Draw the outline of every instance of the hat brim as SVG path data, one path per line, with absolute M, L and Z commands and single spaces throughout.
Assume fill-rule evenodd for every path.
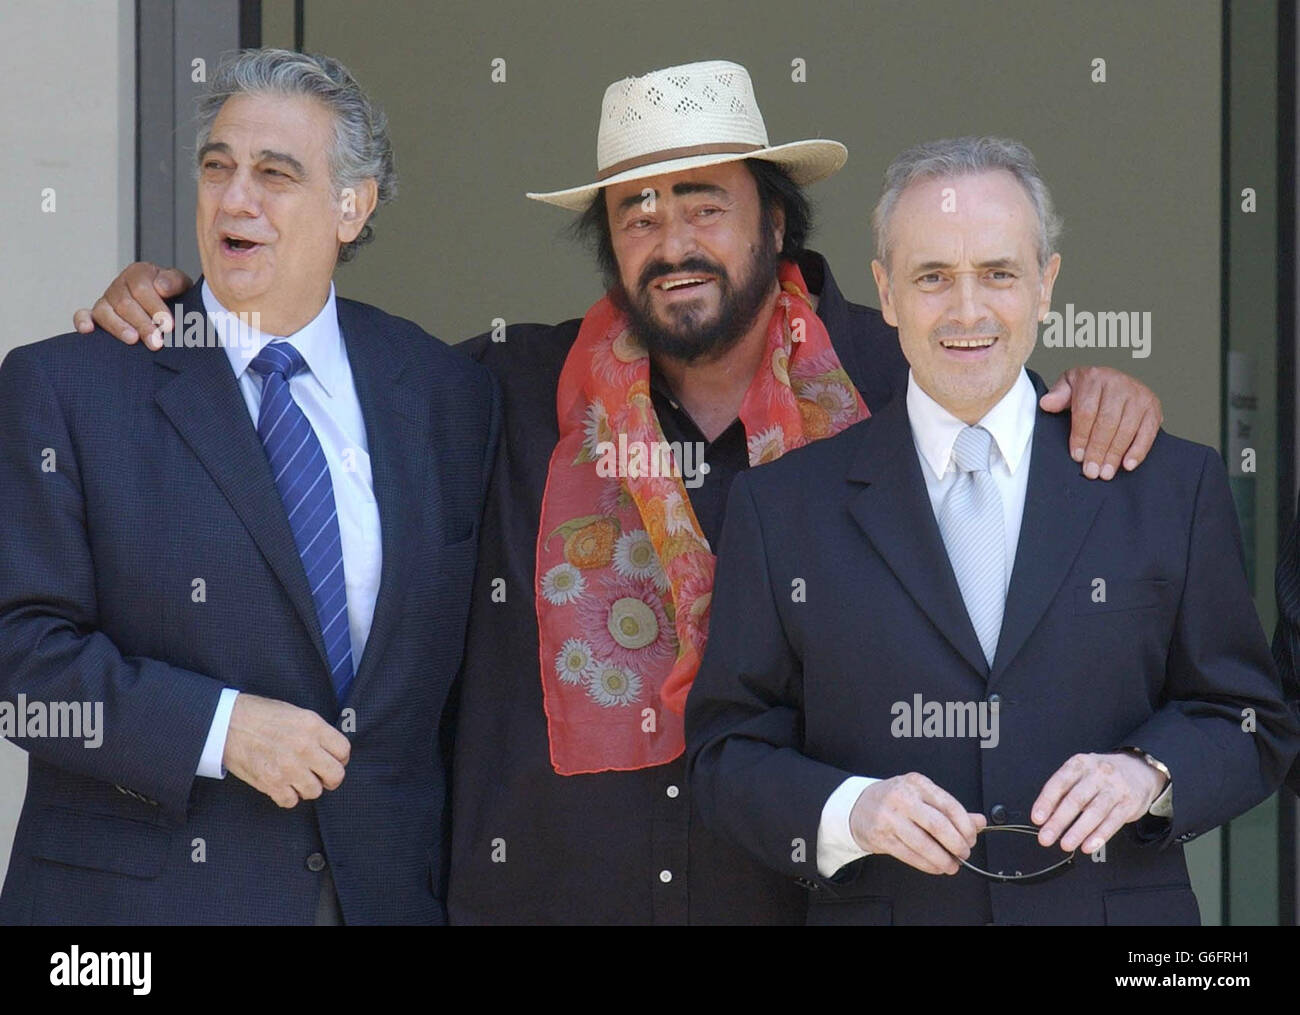
M 743 153 L 728 153 L 692 156 L 653 163 L 617 174 L 597 183 L 553 192 L 525 194 L 528 198 L 576 211 L 585 209 L 602 188 L 665 174 L 753 158 L 772 162 L 782 167 L 796 184 L 803 186 L 829 177 L 842 168 L 847 159 L 847 148 L 840 142 L 822 139 L 813 139 L 780 145 Z

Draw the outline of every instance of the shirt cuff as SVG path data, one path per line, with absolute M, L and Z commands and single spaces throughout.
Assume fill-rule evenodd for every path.
M 224 688 L 221 694 L 197 768 L 196 775 L 200 777 L 223 779 L 227 773 L 222 761 L 229 727 L 235 701 L 239 691 L 232 688 Z
M 1151 805 L 1148 811 L 1152 816 L 1172 819 L 1173 812 L 1172 791 L 1172 779 L 1168 779 L 1164 789 Z
M 824 877 L 829 878 L 846 865 L 864 856 L 870 855 L 870 851 L 862 849 L 853 837 L 851 829 L 851 813 L 862 790 L 881 780 L 869 777 L 853 776 L 846 779 L 828 798 L 823 809 L 818 831 L 816 854 L 818 871 Z

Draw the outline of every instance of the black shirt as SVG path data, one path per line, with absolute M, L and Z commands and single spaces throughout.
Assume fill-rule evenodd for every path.
M 702 531 L 710 546 L 716 548 L 720 536 L 727 498 L 732 480 L 738 472 L 749 467 L 747 438 L 743 423 L 737 418 L 712 442 L 708 442 L 692 418 L 677 402 L 661 373 L 652 363 L 650 374 L 651 398 L 666 441 L 670 443 L 689 442 L 703 446 L 702 460 L 708 467 L 701 477 L 697 486 L 686 484 L 687 495 Z
M 478 568 L 456 710 L 448 910 L 451 923 L 732 924 L 803 923 L 806 891 L 705 829 L 691 805 L 683 757 L 656 768 L 560 777 L 551 766 L 539 664 L 538 632 L 534 601 L 536 539 L 550 456 L 558 439 L 555 394 L 560 372 L 582 321 L 576 319 L 553 326 L 526 324 L 508 327 L 504 342 L 482 335 L 459 347 L 494 371 L 504 392 L 504 425 L 481 532 Z M 800 265 L 841 362 L 871 410 L 905 390 L 907 368 L 894 330 L 872 309 L 846 302 L 820 255 L 808 253 Z M 717 547 L 730 481 L 749 464 L 743 425 L 737 420 L 704 450 L 711 471 L 687 493 L 706 538 Z M 651 394 L 667 440 L 704 440 L 698 428 L 657 377 Z

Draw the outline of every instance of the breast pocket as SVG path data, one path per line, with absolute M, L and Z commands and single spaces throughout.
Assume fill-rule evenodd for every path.
M 1167 603 L 1173 591 L 1173 583 L 1163 579 L 1145 579 L 1137 580 L 1118 578 L 1110 579 L 1099 575 L 1086 585 L 1076 585 L 1073 590 L 1073 606 L 1075 616 L 1088 616 L 1127 611 L 1158 609 Z

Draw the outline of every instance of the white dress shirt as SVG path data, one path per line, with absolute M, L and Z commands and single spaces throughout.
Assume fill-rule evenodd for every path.
M 379 585 L 382 561 L 380 522 L 373 484 L 365 425 L 337 315 L 333 283 L 327 299 L 317 317 L 287 339 L 242 327 L 221 306 L 205 281 L 202 287 L 203 303 L 221 340 L 255 428 L 262 398 L 262 378 L 247 368 L 265 346 L 274 341 L 290 341 L 302 355 L 307 367 L 290 380 L 290 392 L 318 437 L 328 465 L 338 515 L 354 673 L 359 666 L 370 631 Z M 197 770 L 198 775 L 220 779 L 226 774 L 221 762 L 237 690 L 227 687 L 222 693 Z
M 1010 389 L 977 424 L 990 432 L 995 450 L 989 472 L 1002 499 L 1006 558 L 1004 594 L 1009 587 L 1020 531 L 1027 485 L 1029 450 L 1031 446 L 1038 399 L 1032 382 L 1023 368 Z M 951 451 L 958 435 L 968 424 L 950 413 L 922 390 L 909 370 L 906 404 L 913 439 L 935 519 L 939 519 L 942 503 L 959 475 Z M 830 796 L 824 805 L 818 833 L 817 864 L 819 872 L 827 878 L 846 864 L 868 854 L 853 838 L 850 822 L 851 811 L 863 789 L 879 780 L 858 775 L 846 779 Z

